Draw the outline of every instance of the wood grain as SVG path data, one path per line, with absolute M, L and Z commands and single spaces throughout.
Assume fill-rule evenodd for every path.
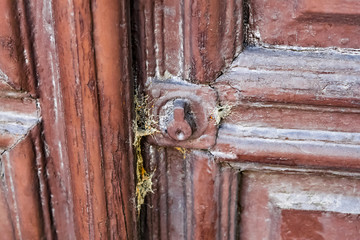
M 145 83 L 148 78 L 155 77 L 162 78 L 177 77 L 194 82 L 204 83 L 214 81 L 216 77 L 220 75 L 222 71 L 242 49 L 242 0 L 223 1 L 217 0 L 208 0 L 194 1 L 190 0 L 174 1 L 167 0 L 163 1 L 153 1 L 137 0 L 132 4 L 133 34 L 133 44 L 139 81 Z
M 151 157 L 149 169 L 154 172 L 153 183 L 154 193 L 148 196 L 148 205 L 146 214 L 145 239 L 235 239 L 237 227 L 237 209 L 239 178 L 237 171 L 226 167 L 222 168 L 209 154 L 204 151 L 187 151 L 183 153 L 176 149 L 147 146 L 147 154 Z
M 233 63 L 232 67 L 213 84 L 219 94 L 220 104 L 232 106 L 230 115 L 224 119 L 219 129 L 217 144 L 212 151 L 232 162 L 258 162 L 277 165 L 298 166 L 308 166 L 320 168 L 327 168 L 358 169 L 360 151 L 358 139 L 360 130 L 360 113 L 359 109 L 360 99 L 359 65 L 360 61 L 359 56 L 355 54 L 347 54 L 329 51 L 308 52 L 258 48 L 247 48 Z
M 129 5 L 128 1 L 102 1 L 93 2 L 92 6 L 94 37 L 94 45 L 96 60 L 96 72 L 98 87 L 101 128 L 103 163 L 105 182 L 105 189 L 107 201 L 106 206 L 108 215 L 109 235 L 109 239 L 136 239 L 137 235 L 137 225 L 135 213 L 135 181 L 134 177 L 135 161 L 132 148 L 133 142 L 132 120 L 133 118 L 133 98 L 134 88 L 132 75 L 131 62 Z
M 341 239 L 352 239 L 357 237 L 359 233 L 358 225 L 359 223 L 359 178 L 341 177 L 322 174 L 323 175 L 308 174 L 251 172 L 247 172 L 243 174 L 241 202 L 242 211 L 241 216 L 241 239 L 271 239 L 294 238 L 305 237 L 309 239 L 330 239 L 334 236 Z M 338 231 L 340 226 L 345 231 Z M 254 226 L 258 228 L 254 232 Z
M 128 35 L 125 30 L 130 26 L 126 10 L 128 5 L 126 1 L 109 4 L 105 2 L 73 1 L 67 2 L 47 1 L 35 1 L 25 4 L 30 15 L 29 20 L 34 41 L 33 51 L 39 88 L 40 102 L 43 110 L 44 144 L 46 154 L 49 188 L 52 195 L 51 204 L 55 233 L 58 238 L 78 239 L 136 239 L 135 209 L 131 203 L 134 187 L 132 152 L 130 124 L 131 120 L 132 90 L 129 60 Z M 109 38 L 111 34 L 118 37 Z
M 15 145 L 1 154 L 1 167 L 3 176 L 2 196 L 2 207 L 4 207 L 4 213 L 8 212 L 8 220 L 2 218 L 1 225 L 6 224 L 10 227 L 4 231 L 4 234 L 15 239 L 39 239 L 43 238 L 52 239 L 51 225 L 49 212 L 50 210 L 48 203 L 49 196 L 46 188 L 44 163 L 42 156 L 42 148 L 39 147 L 38 136 L 39 138 L 39 128 L 37 126 L 30 131 Z
M 358 2 L 355 0 L 334 0 L 328 1 L 322 0 L 318 1 L 302 0 L 297 1 L 257 0 L 248 0 L 249 10 L 249 21 L 248 43 L 259 44 L 281 45 L 307 47 L 321 47 L 360 48 L 359 36 L 360 28 L 360 11 Z

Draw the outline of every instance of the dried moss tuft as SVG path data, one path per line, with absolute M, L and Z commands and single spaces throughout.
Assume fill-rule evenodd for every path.
M 183 154 L 183 159 L 186 159 L 187 149 L 180 147 L 176 147 L 174 148 Z
M 135 119 L 133 123 L 133 130 L 135 134 L 134 145 L 135 150 L 136 154 L 137 163 L 136 172 L 137 179 L 136 192 L 136 206 L 138 215 L 139 215 L 141 207 L 144 203 L 145 198 L 148 193 L 153 193 L 152 186 L 152 177 L 154 173 L 149 173 L 145 170 L 144 166 L 142 153 L 141 148 L 141 139 L 145 136 L 151 135 L 159 131 L 156 128 L 157 123 L 151 113 L 151 108 L 153 107 L 149 101 L 148 96 L 139 95 L 137 91 L 134 98 L 135 104 Z
M 232 107 L 233 106 L 225 104 L 227 105 L 221 105 L 223 106 L 217 105 L 216 107 L 213 114 L 215 118 L 216 124 L 217 126 L 221 121 L 221 120 L 227 117 L 231 112 Z

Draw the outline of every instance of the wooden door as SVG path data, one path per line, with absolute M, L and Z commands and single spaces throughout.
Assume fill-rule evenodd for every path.
M 129 3 L 125 1 L 21 1 L 3 0 L 0 4 L 0 170 L 0 239 L 137 239 L 135 201 L 134 156 L 132 150 L 132 118 L 133 88 L 131 68 Z
M 148 193 L 141 211 L 142 222 L 141 229 L 143 239 L 360 239 L 360 181 L 359 177 L 360 157 L 360 117 L 359 113 L 360 93 L 360 43 L 360 11 L 358 1 L 262 0 L 247 0 L 150 1 L 134 0 L 132 6 L 132 34 L 137 85 L 148 97 L 148 125 L 143 124 L 142 134 L 149 134 L 141 150 L 145 153 L 144 168 L 141 161 L 137 189 Z
M 193 0 L 185 1 L 161 0 L 43 1 L 5 0 L 0 3 L 0 174 L 0 238 L 9 239 L 308 239 L 359 239 L 359 193 L 360 127 L 359 6 L 355 0 L 312 1 L 308 0 L 287 1 L 269 0 Z

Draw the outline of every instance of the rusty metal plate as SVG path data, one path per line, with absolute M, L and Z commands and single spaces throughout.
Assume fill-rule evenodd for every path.
M 173 79 L 169 79 L 165 81 L 159 80 L 154 80 L 148 85 L 147 92 L 150 98 L 149 100 L 153 102 L 152 113 L 155 118 L 159 132 L 146 138 L 150 143 L 162 146 L 172 146 L 197 149 L 206 149 L 212 147 L 215 143 L 217 129 L 216 120 L 216 106 L 217 94 L 212 88 L 206 85 L 196 85 L 181 80 Z M 182 126 L 188 124 L 191 128 L 191 134 L 188 134 L 188 128 L 186 138 L 181 137 L 177 138 L 172 138 L 173 134 L 169 134 L 168 129 L 171 124 L 172 129 L 178 125 L 179 133 L 181 133 Z M 174 104 L 180 101 L 185 103 L 187 107 L 184 111 L 184 118 L 182 122 L 178 121 L 174 115 Z

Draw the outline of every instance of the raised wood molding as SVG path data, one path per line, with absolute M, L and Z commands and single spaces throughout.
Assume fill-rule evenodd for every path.
M 198 1 L 188 0 L 175 1 L 167 0 L 163 1 L 157 0 L 153 1 L 141 0 L 137 0 L 132 3 L 133 32 L 134 49 L 139 81 L 144 83 L 151 77 L 163 78 L 176 77 L 194 82 L 206 83 L 214 81 L 222 72 L 222 70 L 230 64 L 235 56 L 241 51 L 243 39 L 242 24 L 242 0 L 233 0 L 227 1 L 215 0 L 202 0 Z
M 51 213 L 56 237 L 74 239 L 137 239 L 134 200 L 134 159 L 132 154 L 131 109 L 126 108 L 132 104 L 132 80 L 130 70 L 129 32 L 128 1 L 110 1 L 93 2 L 76 0 L 74 1 L 33 1 L 25 3 L 28 14 L 28 24 L 31 28 L 32 46 L 39 93 L 39 100 L 42 110 L 44 144 L 46 155 L 49 190 L 51 194 Z
M 328 47 L 351 48 L 360 48 L 360 17 L 360 8 L 357 0 L 320 0 L 316 1 L 306 0 L 293 0 L 281 2 L 274 0 L 247 0 L 249 11 L 249 18 L 248 41 L 252 43 L 263 45 L 262 44 L 312 47 Z
M 27 94 L 15 91 L 9 87 L 10 90 L 4 91 L 4 87 L 0 87 L 0 153 L 11 148 L 19 142 L 39 121 L 40 116 L 40 112 L 37 106 L 37 101 L 31 97 Z
M 360 102 L 360 58 L 356 52 L 347 54 L 324 50 L 315 52 L 257 48 L 248 48 L 233 62 L 232 66 L 213 85 L 219 94 L 220 105 L 232 105 L 231 114 L 225 118 L 219 128 L 217 143 L 211 151 L 220 158 L 226 161 L 237 162 L 256 162 L 286 166 L 328 167 L 358 170 L 360 157 L 360 112 L 359 108 Z
M 210 154 L 204 151 L 188 151 L 182 152 L 177 149 L 152 146 L 146 145 L 146 152 L 150 158 L 150 163 L 149 170 L 154 171 L 153 182 L 153 187 L 154 193 L 148 195 L 145 230 L 147 234 L 144 239 L 235 239 L 238 224 L 237 207 L 240 178 L 239 173 L 234 169 L 224 166 L 219 165 Z
M 52 234 L 49 201 L 49 194 L 47 190 L 46 173 L 43 151 L 43 147 L 40 137 L 40 111 L 37 100 L 33 99 L 29 94 L 16 91 L 6 83 L 0 82 L 0 172 L 1 177 L 0 190 L 0 210 L 2 214 L 0 226 L 3 238 L 10 239 L 38 239 L 43 238 L 52 239 Z
M 303 166 L 321 168 L 345 169 L 360 170 L 360 133 L 352 133 L 310 130 L 288 129 L 257 127 L 248 127 L 224 124 L 220 127 L 218 135 L 217 143 L 211 151 L 213 154 L 223 160 L 231 162 L 258 162 L 262 163 L 286 166 Z
M 309 237 L 317 236 L 327 239 L 333 238 L 337 239 L 346 238 L 350 239 L 357 238 L 359 231 L 358 227 L 360 210 L 359 206 L 360 200 L 360 183 L 359 178 L 335 177 L 330 175 L 300 174 L 289 173 L 285 174 L 270 172 L 244 172 L 242 179 L 242 185 L 241 204 L 242 208 L 241 217 L 242 220 L 240 226 L 242 239 L 281 239 Z M 339 226 L 346 231 L 337 231 Z M 303 217 L 303 219 L 297 222 L 295 219 Z M 258 231 L 254 231 L 254 226 L 258 226 Z M 312 219 L 318 219 L 312 223 L 316 225 L 311 224 Z M 324 223 L 319 227 L 316 223 Z M 327 221 L 330 217 L 334 220 Z M 289 227 L 294 227 L 290 231 Z
M 105 181 L 106 205 L 107 209 L 109 234 L 111 239 L 136 239 L 138 235 L 137 230 L 137 223 L 135 213 L 135 178 L 134 174 L 135 164 L 135 158 L 133 152 L 133 102 L 134 86 L 131 63 L 132 65 L 130 41 L 130 12 L 129 1 L 123 1 L 103 0 L 92 5 L 93 23 L 93 37 L 96 61 L 96 71 L 99 99 L 99 106 L 101 126 L 101 135 L 104 175 Z
M 30 37 L 26 19 L 26 9 L 23 1 L 16 1 L 6 0 L 0 2 L 0 9 L 2 9 L 2 13 L 0 17 L 1 26 L 0 27 L 0 66 L 2 75 L 4 76 L 7 83 L 17 90 L 30 92 L 32 96 L 36 96 L 35 85 L 35 79 L 31 57 Z
M 356 107 L 360 107 L 360 56 L 358 52 L 341 53 L 335 51 L 315 49 L 303 49 L 283 50 L 274 48 L 272 49 L 253 47 L 249 47 L 235 59 L 230 68 L 220 77 L 216 81 L 214 85 L 220 95 L 220 101 L 235 105 L 239 102 L 243 101 L 256 102 L 266 102 L 292 104 L 299 104 L 323 106 Z M 348 109 L 346 111 L 352 111 Z

